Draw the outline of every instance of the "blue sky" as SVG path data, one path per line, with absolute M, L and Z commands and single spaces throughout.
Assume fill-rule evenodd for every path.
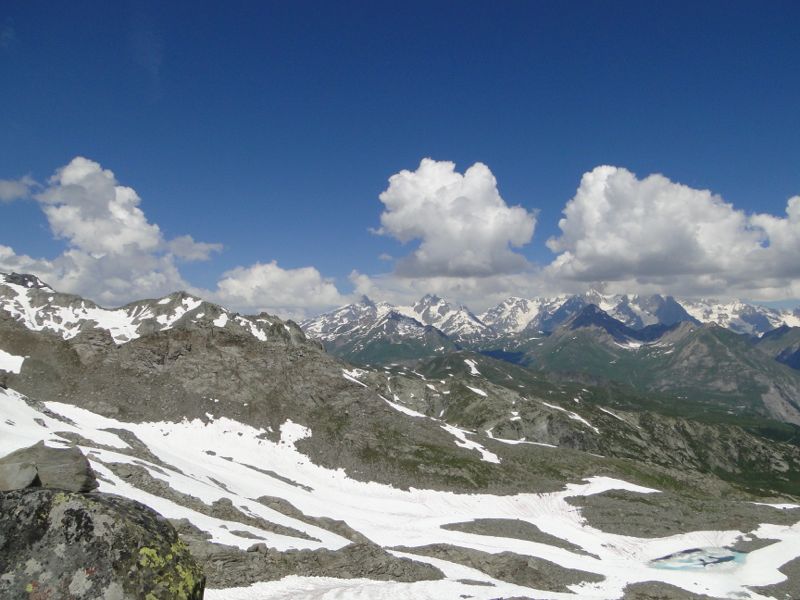
M 769 301 L 800 297 L 800 277 L 790 260 L 800 248 L 800 222 L 786 217 L 787 200 L 800 194 L 800 55 L 797 50 L 800 7 L 796 2 L 545 3 L 541 2 L 333 3 L 327 2 L 175 3 L 51 3 L 7 0 L 0 8 L 0 180 L 37 182 L 0 204 L 3 223 L 4 268 L 28 266 L 73 290 L 112 304 L 181 283 L 241 309 L 268 308 L 298 315 L 347 298 L 353 290 L 399 301 L 423 291 L 437 291 L 472 304 L 487 304 L 507 293 L 529 295 L 606 284 L 613 290 L 738 295 Z M 84 157 L 113 172 L 114 184 L 135 188 L 145 224 L 157 225 L 160 239 L 128 256 L 119 248 L 82 246 L 75 227 L 54 223 L 54 206 L 64 215 L 70 200 L 55 199 L 67 183 L 46 182 L 76 157 Z M 423 158 L 454 162 L 456 174 L 480 161 L 494 175 L 502 207 L 521 206 L 535 223 L 534 233 L 462 228 L 465 219 L 483 219 L 498 201 L 490 194 L 470 209 L 455 206 L 435 214 L 454 223 L 449 239 L 426 226 L 412 199 L 402 196 L 393 212 L 379 200 L 391 176 L 405 169 L 415 173 Z M 584 177 L 602 164 L 626 170 L 602 174 L 575 203 L 568 236 L 557 224 Z M 223 247 L 202 250 L 203 261 L 173 254 L 168 242 L 184 235 Z M 457 262 L 473 247 L 498 256 L 473 272 Z M 606 201 L 605 189 L 616 190 L 609 211 L 590 227 L 586 217 Z M 319 302 L 271 297 L 277 284 Z M 89 269 L 86 262 L 110 253 L 123 257 Z M 135 284 L 109 291 L 102 280 L 115 277 Z M 686 237 L 682 227 L 706 219 L 709 226 Z M 379 234 L 382 212 L 402 219 Z M 660 238 L 649 256 L 638 255 L 643 241 Z M 282 270 L 258 273 L 251 266 L 273 262 Z M 486 242 L 460 246 L 459 231 Z M 83 259 L 60 260 L 70 250 L 83 252 Z M 695 249 L 681 259 L 677 240 Z M 608 227 L 622 233 L 620 239 L 603 237 Z M 780 265 L 765 277 L 763 262 Z M 155 284 L 146 271 L 165 272 Z M 645 179 L 661 173 L 666 181 Z

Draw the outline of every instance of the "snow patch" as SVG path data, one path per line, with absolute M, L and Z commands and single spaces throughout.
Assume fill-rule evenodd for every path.
M 481 375 L 481 374 L 477 368 L 475 361 L 474 361 L 470 359 L 464 359 L 464 361 L 470 369 L 470 374 L 473 376 L 477 376 Z
M 17 374 L 19 374 L 23 363 L 26 357 L 21 356 L 17 356 L 4 351 L 5 350 L 0 349 L 0 371 L 5 371 Z
M 448 424 L 445 424 L 440 427 L 456 438 L 456 445 L 469 450 L 477 450 L 481 455 L 481 461 L 498 464 L 502 461 L 498 456 L 485 448 L 485 447 L 478 443 L 467 439 L 466 435 L 468 432 Z
M 585 419 L 579 415 L 562 407 L 545 402 L 540 400 L 541 403 L 553 409 L 559 410 L 567 414 L 569 418 L 575 420 L 584 424 L 595 432 L 599 434 L 599 429 L 594 426 Z

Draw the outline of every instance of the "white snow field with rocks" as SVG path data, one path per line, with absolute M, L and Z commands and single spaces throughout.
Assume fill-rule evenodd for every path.
M 344 471 L 318 467 L 296 448 L 297 441 L 315 433 L 289 419 L 281 426 L 279 439 L 271 442 L 264 431 L 227 418 L 208 417 L 208 421 L 129 423 L 107 418 L 68 404 L 49 402 L 37 409 L 15 390 L 0 389 L 0 456 L 42 440 L 51 447 L 65 446 L 71 443 L 58 432 L 78 433 L 84 441 L 80 446 L 100 478 L 100 491 L 119 494 L 143 502 L 169 518 L 185 518 L 211 536 L 211 541 L 245 549 L 257 541 L 277 549 L 342 548 L 350 542 L 343 537 L 271 509 L 253 499 L 266 495 L 283 498 L 307 516 L 337 518 L 384 548 L 447 544 L 494 554 L 507 551 L 545 559 L 563 567 L 603 575 L 603 581 L 569 586 L 570 592 L 550 592 L 507 583 L 465 566 L 408 552 L 391 552 L 436 566 L 445 574 L 445 579 L 412 583 L 293 576 L 244 588 L 207 590 L 206 597 L 212 600 L 253 600 L 309 598 L 354 599 L 455 599 L 466 596 L 478 599 L 513 597 L 565 600 L 621 598 L 626 584 L 657 580 L 694 593 L 726 598 L 761 600 L 768 598 L 749 589 L 786 580 L 778 568 L 800 555 L 800 507 L 778 507 L 774 510 L 798 510 L 798 523 L 792 526 L 762 525 L 753 531 L 699 531 L 660 538 L 642 538 L 606 533 L 587 524 L 578 509 L 565 501 L 568 497 L 592 495 L 615 489 L 650 495 L 659 491 L 602 476 L 569 484 L 556 493 L 506 495 L 462 494 L 411 488 L 407 490 L 349 478 Z M 208 504 L 227 497 L 243 512 L 301 531 L 315 540 L 281 535 L 252 526 L 211 517 L 138 489 L 113 473 L 107 463 L 131 463 L 144 467 L 153 477 Z M 583 549 L 587 555 L 543 543 L 504 537 L 479 535 L 441 528 L 447 524 L 479 519 L 519 519 Z M 658 569 L 649 561 L 693 549 L 707 549 L 711 558 L 746 535 L 776 542 L 719 564 L 667 564 Z M 126 455 L 127 442 L 108 429 L 126 429 L 144 443 L 161 464 Z M 237 536 L 234 530 L 244 530 L 256 538 Z

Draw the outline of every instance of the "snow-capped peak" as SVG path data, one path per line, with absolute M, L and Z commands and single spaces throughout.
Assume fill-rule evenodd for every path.
M 462 305 L 454 305 L 435 295 L 430 294 L 423 297 L 411 307 L 397 307 L 397 311 L 418 320 L 423 324 L 435 327 L 456 340 L 470 338 L 488 332 L 489 328 L 475 315 L 466 307 Z
M 519 333 L 529 325 L 535 323 L 540 316 L 552 313 L 565 302 L 568 296 L 559 296 L 552 298 L 535 298 L 529 299 L 512 296 L 480 315 L 481 321 L 492 328 L 498 335 Z
M 692 317 L 703 323 L 714 323 L 737 332 L 758 335 L 784 325 L 795 327 L 800 326 L 800 314 L 796 311 L 782 310 L 746 303 L 739 300 L 725 301 L 709 299 L 686 300 L 682 298 L 679 302 Z
M 221 307 L 204 301 L 185 292 L 176 292 L 162 298 L 137 301 L 121 307 L 108 309 L 80 297 L 55 291 L 33 275 L 7 274 L 0 273 L 0 312 L 4 312 L 29 329 L 36 331 L 49 331 L 65 339 L 70 339 L 87 330 L 98 329 L 107 331 L 115 343 L 123 344 L 148 333 L 172 329 L 182 323 L 203 323 L 217 327 L 240 327 L 262 341 L 267 340 L 267 330 L 278 320 L 262 316 L 254 317 L 231 315 Z

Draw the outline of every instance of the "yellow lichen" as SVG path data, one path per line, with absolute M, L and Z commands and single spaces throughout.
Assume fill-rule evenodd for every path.
M 183 558 L 188 557 L 186 544 L 179 541 L 172 544 L 169 552 L 164 558 L 155 548 L 143 547 L 139 549 L 139 564 L 143 567 L 163 571 L 156 577 L 156 582 L 159 589 L 168 590 L 171 598 L 178 600 L 187 600 L 195 589 L 197 583 L 194 569 L 185 567 L 178 562 Z M 147 595 L 145 600 L 151 600 L 152 593 Z
M 161 557 L 156 549 L 148 547 L 142 547 L 139 551 L 140 556 L 139 561 L 140 565 L 149 568 L 163 568 L 166 564 L 166 560 L 162 557 Z

